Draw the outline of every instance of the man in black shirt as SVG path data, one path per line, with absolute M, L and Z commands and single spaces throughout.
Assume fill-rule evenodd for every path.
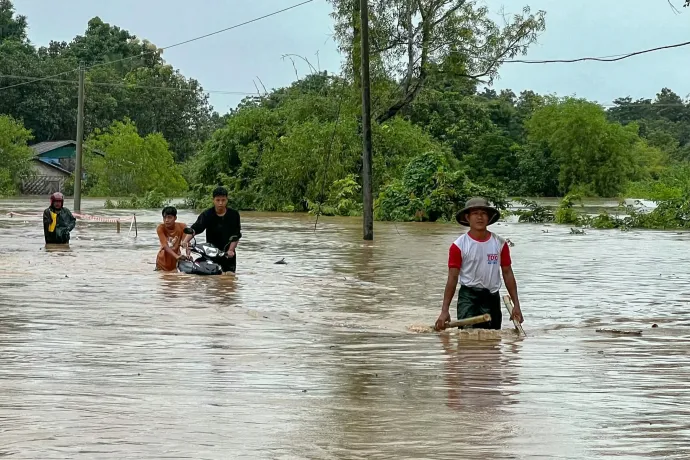
M 235 250 L 242 235 L 241 233 L 240 216 L 237 211 L 227 206 L 228 200 L 228 194 L 226 188 L 219 187 L 214 190 L 213 195 L 214 206 L 201 213 L 196 221 L 191 227 L 194 232 L 194 235 L 185 235 L 184 245 L 195 235 L 202 233 L 206 230 L 206 242 L 212 244 L 220 250 L 226 253 L 225 257 L 218 259 L 218 263 L 221 265 L 223 272 L 236 272 L 236 257 Z

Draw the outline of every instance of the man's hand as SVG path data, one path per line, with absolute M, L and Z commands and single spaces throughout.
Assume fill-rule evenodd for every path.
M 437 330 L 444 330 L 446 326 L 445 325 L 446 322 L 450 321 L 450 316 L 449 312 L 442 312 L 438 318 L 435 325 Z
M 228 249 L 227 253 L 226 251 L 226 256 L 227 258 L 231 258 L 235 257 L 235 251 L 232 249 Z
M 510 319 L 513 320 L 518 320 L 521 325 L 524 321 L 524 320 L 519 303 L 515 304 L 514 304 L 511 317 Z

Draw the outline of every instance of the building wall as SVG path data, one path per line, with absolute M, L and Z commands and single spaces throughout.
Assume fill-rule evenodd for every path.
M 64 192 L 65 181 L 69 175 L 46 165 L 38 161 L 33 161 L 34 176 L 22 182 L 22 193 L 29 195 L 49 195 L 57 191 Z
M 69 145 L 42 153 L 38 157 L 45 160 L 53 160 L 50 162 L 56 162 L 56 165 L 70 172 L 74 172 L 75 168 L 76 148 L 77 147 Z

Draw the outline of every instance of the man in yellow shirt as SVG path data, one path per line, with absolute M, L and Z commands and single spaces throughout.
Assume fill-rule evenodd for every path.
M 50 196 L 50 206 L 45 210 L 43 215 L 44 235 L 46 244 L 68 244 L 70 239 L 70 232 L 76 227 L 76 220 L 70 211 L 64 207 L 64 197 L 62 193 L 56 192 Z

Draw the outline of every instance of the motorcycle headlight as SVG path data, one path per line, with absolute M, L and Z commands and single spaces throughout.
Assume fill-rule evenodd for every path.
M 219 251 L 215 248 L 205 248 L 205 252 L 207 256 L 212 257 L 217 257 Z

